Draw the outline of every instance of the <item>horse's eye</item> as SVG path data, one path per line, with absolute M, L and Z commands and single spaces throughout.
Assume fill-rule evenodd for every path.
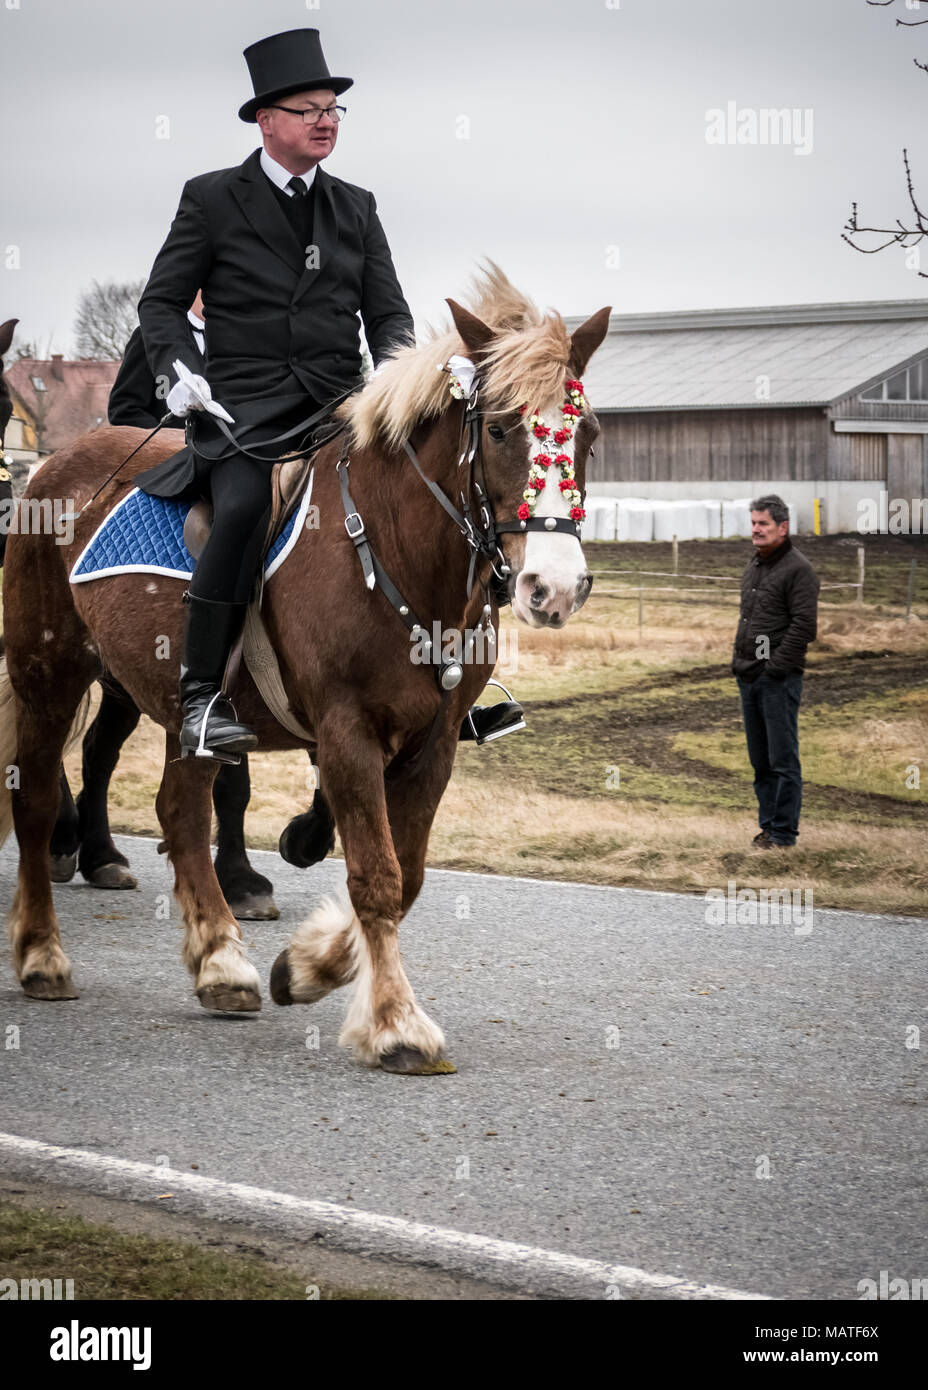
M 494 424 L 488 425 L 488 434 L 496 441 L 501 441 L 505 436 L 505 431 L 499 426 Z

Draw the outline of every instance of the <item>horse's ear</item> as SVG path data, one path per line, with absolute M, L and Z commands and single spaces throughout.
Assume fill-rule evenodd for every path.
M 577 378 L 582 377 L 589 361 L 602 342 L 608 330 L 611 306 L 606 306 L 595 313 L 572 333 L 570 352 L 568 362 L 568 370 Z
M 446 301 L 449 306 L 454 323 L 471 357 L 478 353 L 487 346 L 494 336 L 492 329 L 475 315 L 449 297 Z
M 11 344 L 15 328 L 19 321 L 18 319 L 11 319 L 0 325 L 0 358 L 2 358 L 8 350 Z

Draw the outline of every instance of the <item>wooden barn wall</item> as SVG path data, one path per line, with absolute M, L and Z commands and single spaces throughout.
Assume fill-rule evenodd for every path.
M 828 480 L 852 480 L 857 481 L 876 480 L 885 481 L 887 472 L 888 436 L 884 434 L 832 434 L 829 440 L 829 454 L 828 469 L 822 476 Z
M 913 421 L 928 421 L 928 403 L 892 402 L 870 402 L 862 401 L 857 394 L 853 394 L 835 403 L 830 409 L 833 418 L 846 418 Z
M 603 432 L 587 471 L 588 482 L 715 481 L 774 478 L 801 481 L 825 477 L 828 465 L 830 424 L 821 408 L 784 410 L 772 408 L 718 411 L 612 412 L 601 410 L 597 414 Z

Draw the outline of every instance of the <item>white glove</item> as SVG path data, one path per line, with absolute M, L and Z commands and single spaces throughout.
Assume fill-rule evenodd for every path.
M 190 372 L 181 360 L 175 360 L 173 365 L 179 379 L 168 394 L 166 402 L 169 411 L 176 416 L 184 418 L 192 409 L 203 410 L 230 423 L 234 423 L 233 417 L 217 402 L 213 400 L 211 390 L 205 379 Z
M 194 375 L 189 383 L 185 381 L 177 381 L 166 397 L 166 407 L 175 417 L 184 417 L 193 409 L 204 410 L 204 400 L 211 400 L 211 390 L 204 378 Z

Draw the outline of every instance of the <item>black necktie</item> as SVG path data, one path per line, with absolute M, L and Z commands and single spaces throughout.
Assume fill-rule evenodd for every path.
M 293 190 L 294 196 L 298 198 L 306 195 L 308 191 L 308 187 L 304 180 L 298 176 L 293 176 L 288 182 L 287 187 Z

